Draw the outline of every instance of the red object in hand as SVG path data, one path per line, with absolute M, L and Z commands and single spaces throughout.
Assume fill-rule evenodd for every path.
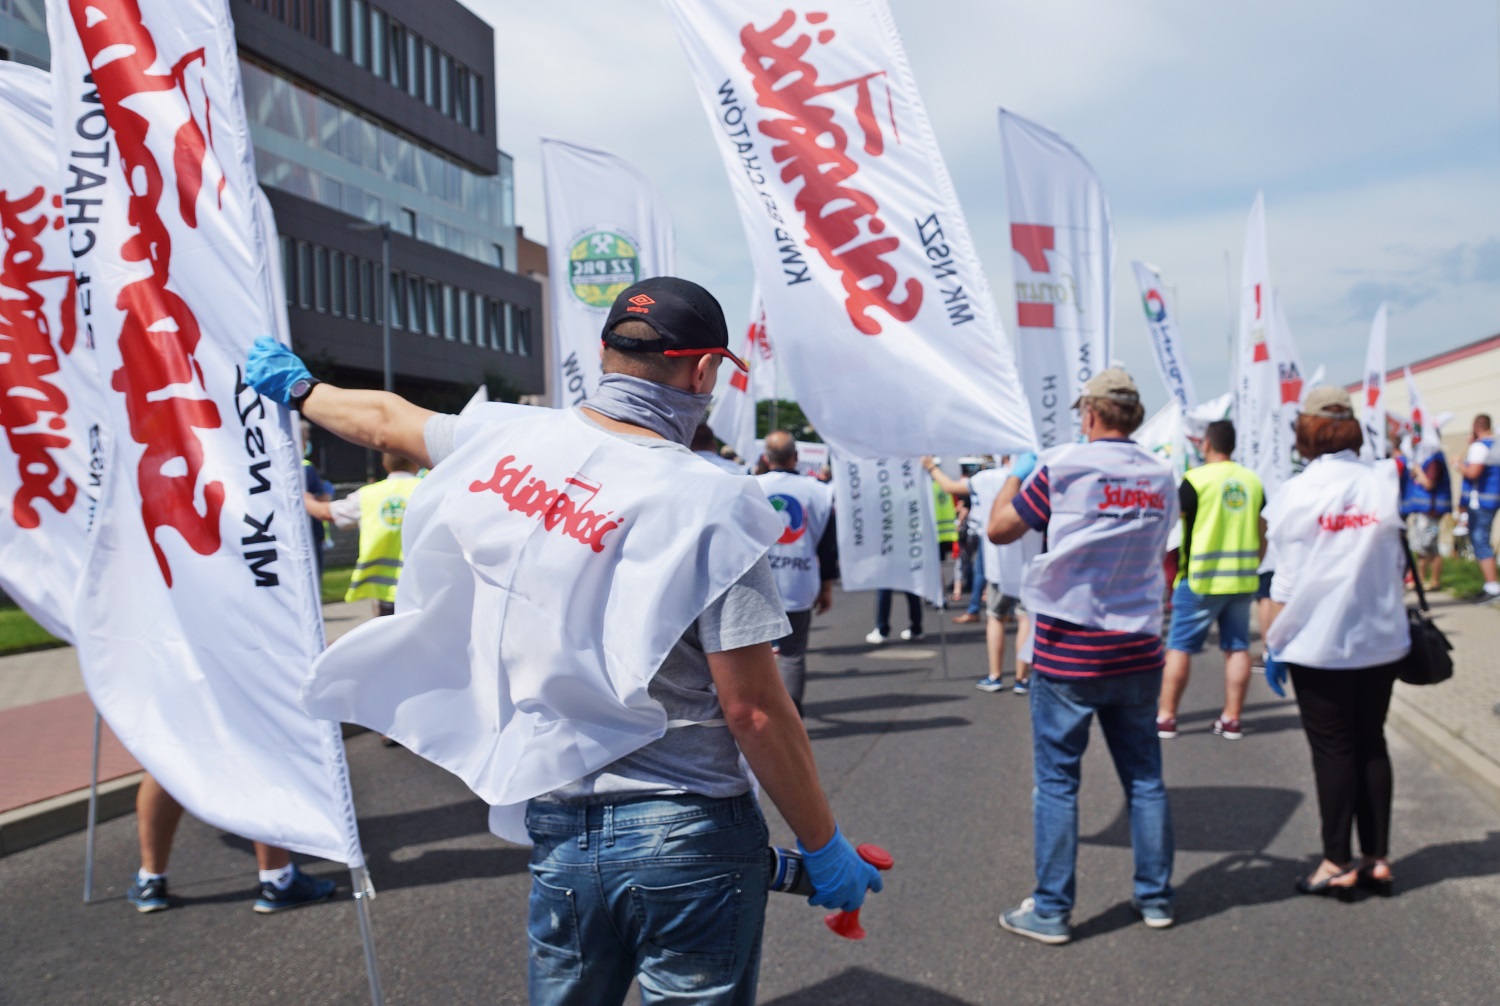
M 853 940 L 863 940 L 868 933 L 860 924 L 860 913 L 857 909 L 852 911 L 837 911 L 825 917 L 825 923 L 833 932 L 842 937 Z M 857 854 L 865 861 L 880 871 L 888 871 L 894 866 L 894 858 L 881 847 L 871 844 L 862 844 L 856 848 Z

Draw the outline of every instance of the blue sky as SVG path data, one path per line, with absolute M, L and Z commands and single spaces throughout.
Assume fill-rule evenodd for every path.
M 1454 0 L 1431 6 L 1393 0 L 1262 0 L 1250 5 L 1177 0 L 1012 2 L 890 0 L 893 11 L 1008 331 L 1013 328 L 1008 227 L 995 112 L 1002 104 L 1063 134 L 1091 160 L 1111 200 L 1116 228 L 1116 353 L 1138 376 L 1151 404 L 1166 400 L 1150 356 L 1129 262 L 1137 257 L 1158 265 L 1175 296 L 1180 329 L 1201 397 L 1227 390 L 1225 249 L 1229 251 L 1236 288 L 1245 220 L 1257 189 L 1266 191 L 1270 268 L 1308 371 L 1326 363 L 1330 380 L 1358 380 L 1373 311 L 1383 298 L 1391 304 L 1389 360 L 1392 366 L 1500 332 L 1500 13 L 1494 0 Z M 500 145 L 516 158 L 518 217 L 530 235 L 545 238 L 538 141 L 545 134 L 597 145 L 627 157 L 657 181 L 675 217 L 679 272 L 712 288 L 735 326 L 747 314 L 752 277 L 738 216 L 685 60 L 661 7 L 650 0 L 571 0 L 567 4 L 465 0 L 496 27 Z

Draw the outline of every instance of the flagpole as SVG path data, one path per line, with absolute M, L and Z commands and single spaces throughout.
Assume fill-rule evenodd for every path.
M 95 838 L 97 819 L 98 784 L 102 717 L 96 708 L 93 731 L 93 741 L 91 779 L 87 816 L 86 851 L 83 900 L 86 904 L 91 902 L 95 854 Z
M 384 1006 L 383 992 L 380 979 L 371 923 L 369 916 L 368 902 L 374 899 L 376 893 L 367 868 L 362 866 L 357 868 L 351 868 L 351 873 L 358 924 L 364 952 L 372 1006 Z
M 947 620 L 946 611 L 947 599 L 945 595 L 941 600 L 938 610 L 938 617 L 940 633 L 940 642 L 941 664 L 943 672 L 943 679 L 948 681 L 949 675 L 948 650 L 946 634 L 946 624 Z

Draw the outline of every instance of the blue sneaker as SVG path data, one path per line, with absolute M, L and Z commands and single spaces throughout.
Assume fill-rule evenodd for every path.
M 136 909 L 139 913 L 150 913 L 165 910 L 171 907 L 167 891 L 166 877 L 155 878 L 142 882 L 137 874 L 132 880 L 127 890 L 126 898 Z
M 985 692 L 995 693 L 1005 690 L 1005 685 L 1002 679 L 997 679 L 986 676 L 979 679 L 975 686 L 978 689 Z
M 1016 909 L 1002 914 L 999 918 L 1000 927 L 1008 931 L 1050 945 L 1060 945 L 1068 943 L 1071 938 L 1070 928 L 1064 916 L 1050 917 L 1036 913 L 1034 898 L 1027 897 Z
M 1132 905 L 1142 919 L 1146 926 L 1156 929 L 1164 929 L 1172 926 L 1175 920 L 1171 904 L 1153 903 L 1144 903 L 1140 899 L 1132 898 Z
M 1014 694 L 1019 695 L 1025 695 L 1029 693 L 1029 682 L 1024 680 L 1017 680 L 1012 689 Z
M 287 888 L 279 889 L 271 882 L 261 882 L 259 897 L 253 907 L 255 912 L 264 914 L 273 913 L 327 900 L 333 896 L 336 886 L 334 881 L 311 877 L 294 866 L 293 878 Z

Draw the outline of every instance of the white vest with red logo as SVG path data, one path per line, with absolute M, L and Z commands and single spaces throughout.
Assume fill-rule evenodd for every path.
M 1265 509 L 1269 540 L 1279 555 L 1271 598 L 1285 605 L 1266 633 L 1266 643 L 1284 662 L 1325 669 L 1363 668 L 1391 663 L 1405 656 L 1411 646 L 1402 588 L 1405 559 L 1401 537 L 1402 519 L 1399 513 L 1399 475 L 1394 461 L 1362 461 L 1349 451 L 1317 458 L 1300 474 L 1284 483 Z
M 830 488 L 812 477 L 784 471 L 771 471 L 756 477 L 757 482 L 783 521 L 783 533 L 771 547 L 769 557 L 778 589 L 787 612 L 800 612 L 812 609 L 822 582 L 818 556 L 818 545 L 833 509 L 833 498 Z
M 490 404 L 459 421 L 454 452 L 434 467 L 406 513 L 403 526 L 404 567 L 394 616 L 371 620 L 339 640 L 315 663 L 303 703 L 316 716 L 366 725 L 453 772 L 493 806 L 491 828 L 505 839 L 525 843 L 525 801 L 573 782 L 662 736 L 672 723 L 646 688 L 670 650 L 701 613 L 756 563 L 783 531 L 783 524 L 754 483 L 711 468 L 687 451 L 631 444 L 588 423 L 574 412 Z
M 1179 514 L 1175 480 L 1169 467 L 1134 442 L 1097 441 L 1056 447 L 1041 454 L 1037 465 L 1048 470 L 1051 516 L 1047 531 L 1047 550 L 1030 562 L 1022 590 L 1022 600 L 1030 612 L 1104 630 L 1160 634 L 1165 583 L 1162 565 L 1166 539 Z

